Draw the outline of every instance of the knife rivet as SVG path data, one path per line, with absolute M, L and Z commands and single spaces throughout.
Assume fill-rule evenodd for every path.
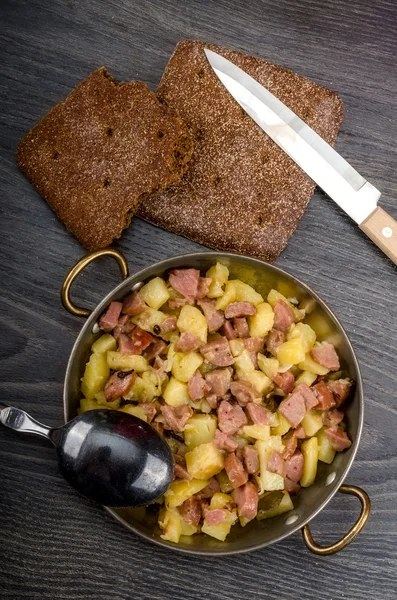
M 389 238 L 392 237 L 393 233 L 392 229 L 389 227 L 384 227 L 382 230 L 382 234 L 385 238 Z

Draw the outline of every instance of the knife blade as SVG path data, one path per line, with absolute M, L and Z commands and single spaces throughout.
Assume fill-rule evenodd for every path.
M 342 208 L 392 261 L 397 265 L 397 222 L 381 208 L 376 205 L 382 193 L 363 177 L 340 155 L 311 128 L 268 90 L 235 64 L 209 49 L 204 49 L 205 53 L 213 70 L 226 89 L 246 112 L 273 141 L 282 148 L 321 189 Z

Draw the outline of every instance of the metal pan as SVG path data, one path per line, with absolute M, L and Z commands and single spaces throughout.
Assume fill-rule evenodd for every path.
M 344 370 L 356 383 L 354 395 L 345 406 L 349 436 L 353 441 L 351 449 L 337 454 L 331 466 L 320 462 L 316 481 L 312 486 L 301 490 L 294 500 L 294 511 L 263 521 L 254 520 L 245 527 L 235 526 L 225 542 L 221 542 L 204 535 L 185 536 L 186 541 L 176 544 L 162 540 L 153 513 L 145 509 L 107 509 L 111 515 L 132 531 L 157 544 L 183 552 L 211 555 L 223 555 L 245 552 L 270 545 L 300 530 L 307 546 L 311 551 L 319 555 L 333 554 L 348 545 L 362 530 L 370 514 L 370 501 L 366 492 L 355 486 L 343 484 L 357 452 L 362 430 L 364 405 L 361 375 L 355 354 L 345 331 L 329 307 L 307 286 L 283 270 L 255 259 L 228 253 L 206 252 L 182 255 L 162 261 L 128 277 L 128 265 L 123 255 L 114 249 L 104 249 L 85 256 L 72 268 L 65 279 L 62 290 L 62 301 L 65 308 L 74 315 L 88 317 L 72 350 L 66 372 L 64 387 L 64 414 L 66 422 L 75 416 L 81 398 L 80 383 L 92 344 L 99 335 L 97 321 L 110 302 L 120 300 L 132 290 L 156 275 L 166 277 L 169 270 L 180 267 L 190 267 L 199 269 L 204 272 L 217 261 L 227 265 L 233 278 L 238 278 L 251 285 L 265 296 L 271 287 L 310 305 L 310 313 L 306 320 L 316 331 L 320 341 L 327 340 L 335 344 Z M 111 291 L 93 311 L 75 306 L 70 295 L 71 285 L 80 272 L 91 262 L 104 255 L 109 255 L 117 259 L 124 281 Z M 330 546 L 322 546 L 313 540 L 308 524 L 326 505 L 338 491 L 344 494 L 351 494 L 361 501 L 361 511 L 358 520 L 343 538 Z

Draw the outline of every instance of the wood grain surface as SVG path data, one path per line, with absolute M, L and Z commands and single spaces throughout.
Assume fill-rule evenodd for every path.
M 392 0 L 305 0 L 252 1 L 233 0 L 0 0 L 0 152 L 1 220 L 0 251 L 0 399 L 30 411 L 35 417 L 55 426 L 62 423 L 62 385 L 67 359 L 82 322 L 63 311 L 58 294 L 65 272 L 84 252 L 16 168 L 14 156 L 17 142 L 48 110 L 93 70 L 104 64 L 117 79 L 142 79 L 154 90 L 177 40 L 193 37 L 248 52 L 290 68 L 340 93 L 345 104 L 345 118 L 336 148 L 383 193 L 380 204 L 397 219 L 397 116 L 397 4 Z M 230 558 L 189 557 L 159 548 L 129 533 L 100 508 L 79 497 L 58 475 L 54 452 L 45 442 L 20 436 L 3 428 L 0 432 L 0 597 L 16 599 L 147 600 L 240 600 L 248 598 L 290 600 L 395 599 L 397 595 L 397 404 L 396 400 L 397 274 L 395 267 L 334 204 L 317 191 L 289 246 L 276 263 L 312 286 L 336 312 L 350 336 L 361 365 L 365 390 L 365 426 L 358 456 L 346 481 L 366 488 L 374 504 L 369 524 L 356 541 L 340 554 L 323 559 L 309 554 L 298 534 L 268 549 Z M 132 271 L 164 258 L 200 247 L 136 219 L 117 245 L 128 257 Z M 317 540 L 328 544 L 346 531 L 357 515 L 358 504 L 343 496 L 335 497 L 311 526 Z M 75 296 L 81 305 L 93 306 L 119 281 L 118 268 L 109 258 L 89 268 L 77 284 Z

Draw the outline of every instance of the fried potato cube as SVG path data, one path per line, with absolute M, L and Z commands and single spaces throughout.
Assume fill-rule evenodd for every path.
M 180 332 L 184 332 L 187 331 L 200 339 L 203 343 L 207 342 L 208 325 L 205 317 L 199 309 L 190 305 L 184 305 L 182 308 L 177 321 L 177 326 Z
M 216 304 L 216 309 L 224 311 L 228 305 L 232 302 L 236 301 L 236 297 L 237 297 L 235 285 L 231 282 L 227 282 L 223 295 L 217 299 Z
M 265 337 L 273 327 L 274 321 L 274 313 L 271 305 L 265 302 L 261 302 L 256 306 L 257 314 L 248 318 L 249 332 L 252 337 Z
M 284 366 L 297 364 L 302 362 L 305 358 L 305 353 L 302 341 L 300 338 L 295 338 L 288 340 L 282 344 L 277 348 L 277 358 L 279 361 L 281 367 Z
M 172 374 L 177 380 L 182 382 L 187 383 L 201 365 L 204 359 L 201 355 L 195 352 L 183 353 L 178 352 L 173 355 L 172 361 Z
M 302 487 L 308 487 L 314 483 L 317 472 L 318 456 L 318 441 L 317 437 L 311 437 L 310 439 L 306 440 L 302 443 L 301 449 L 304 459 L 304 464 L 303 473 L 301 478 L 300 483 Z
M 224 467 L 224 455 L 211 441 L 210 443 L 202 444 L 196 447 L 185 455 L 187 471 L 194 479 L 208 479 L 220 472 Z
M 166 510 L 161 512 L 158 523 L 163 532 L 160 537 L 165 540 L 173 542 L 178 544 L 181 534 L 182 536 L 182 528 L 181 517 L 175 512 L 170 510 Z
M 228 279 L 229 275 L 229 271 L 227 267 L 218 262 L 206 272 L 206 276 L 212 279 L 209 289 L 208 294 L 207 294 L 209 298 L 217 298 L 223 295 L 223 285 L 225 285 Z
M 236 291 L 236 301 L 240 302 L 241 301 L 245 301 L 250 302 L 256 306 L 264 301 L 263 297 L 257 292 L 256 292 L 254 288 L 238 279 L 236 280 L 231 280 L 235 287 Z
M 118 370 L 127 371 L 132 370 L 138 373 L 144 373 L 142 372 L 152 369 L 144 357 L 140 355 L 126 354 L 122 354 L 119 352 L 111 350 L 107 352 L 107 362 L 109 367 L 113 370 Z
M 184 440 L 190 451 L 191 450 L 199 445 L 210 443 L 214 439 L 217 426 L 217 419 L 214 415 L 206 414 L 194 414 L 186 423 L 184 430 Z
M 127 413 L 137 417 L 138 418 L 142 420 L 147 422 L 147 417 L 144 411 L 140 406 L 136 406 L 127 404 L 124 407 L 119 409 L 119 411 Z
M 208 485 L 209 481 L 204 479 L 200 480 L 195 479 L 187 480 L 178 479 L 172 482 L 164 494 L 165 503 L 167 508 L 172 509 L 182 504 L 189 498 L 199 492 Z
M 260 369 L 268 378 L 272 379 L 273 375 L 279 371 L 280 366 L 279 361 L 275 358 L 269 358 L 261 353 L 257 354 L 258 365 Z
M 295 381 L 295 386 L 300 385 L 298 384 L 304 383 L 310 387 L 316 380 L 318 375 L 309 371 L 302 371 L 298 376 Z
M 171 377 L 163 393 L 163 397 L 166 403 L 171 406 L 180 406 L 185 404 L 189 404 L 190 400 L 187 384 L 179 381 L 175 377 Z
M 107 362 L 105 354 L 101 353 L 100 354 L 92 353 L 88 362 L 87 363 L 81 385 L 81 390 L 85 398 L 92 399 L 96 393 L 103 390 L 106 382 L 110 375 L 110 368 Z
M 312 409 L 307 411 L 301 423 L 307 437 L 311 437 L 315 435 L 323 426 L 323 422 L 321 414 L 317 410 Z
M 95 341 L 91 347 L 91 351 L 98 354 L 103 354 L 108 351 L 112 351 L 116 349 L 117 345 L 117 341 L 112 335 L 108 334 L 103 334 Z
M 323 428 L 318 431 L 317 435 L 318 445 L 318 460 L 327 464 L 331 464 L 333 462 L 336 452 L 332 447 L 329 440 L 325 434 L 325 428 Z
M 161 277 L 157 277 L 152 279 L 139 290 L 139 295 L 147 305 L 153 309 L 158 310 L 170 297 L 170 295 L 165 281 Z
M 314 330 L 308 325 L 303 323 L 297 323 L 287 337 L 290 339 L 299 338 L 301 339 L 305 354 L 309 352 L 313 347 L 315 343 L 316 339 L 316 334 Z

